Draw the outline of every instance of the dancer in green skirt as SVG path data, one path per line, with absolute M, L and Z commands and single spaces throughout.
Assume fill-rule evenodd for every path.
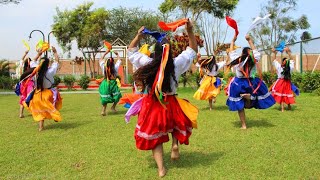
M 117 104 L 122 96 L 116 79 L 118 70 L 121 64 L 121 60 L 118 53 L 114 52 L 117 56 L 117 62 L 115 63 L 113 58 L 112 57 L 112 56 L 106 60 L 104 59 L 106 55 L 111 51 L 107 50 L 103 56 L 99 63 L 101 68 L 104 73 L 104 78 L 99 87 L 100 100 L 102 105 L 102 110 L 101 115 L 104 116 L 106 115 L 106 108 L 108 103 L 113 103 L 112 107 L 111 108 L 112 111 L 116 112 L 115 108 Z

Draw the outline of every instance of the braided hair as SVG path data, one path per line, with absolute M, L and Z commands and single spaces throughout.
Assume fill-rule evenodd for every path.
M 134 72 L 133 77 L 134 81 L 138 84 L 141 84 L 142 88 L 143 89 L 148 88 L 150 91 L 155 80 L 162 58 L 163 49 L 162 45 L 169 42 L 165 38 L 161 43 L 157 42 L 155 46 L 154 52 L 150 55 L 153 59 L 151 62 L 141 67 L 137 70 Z M 175 81 L 175 86 L 179 85 L 175 77 L 175 68 L 174 66 L 171 45 L 170 46 L 170 50 L 168 60 L 165 69 L 164 73 L 164 77 L 162 87 L 162 92 L 170 92 L 172 91 L 171 86 L 171 78 Z
M 291 79 L 290 64 L 290 60 L 288 58 L 284 58 L 283 57 L 281 66 L 283 69 L 284 70 L 280 73 L 283 75 L 285 80 L 289 80 Z
M 45 77 L 47 71 L 49 67 L 49 59 L 47 57 L 43 57 L 42 59 L 41 57 L 40 64 L 40 68 L 38 72 L 37 85 L 37 89 L 41 89 L 41 92 L 44 88 L 43 87 L 43 81 Z
M 116 75 L 114 60 L 111 56 L 110 58 L 107 59 L 104 70 L 104 77 L 107 79 L 112 80 L 110 79 L 115 79 Z
M 229 68 L 230 68 L 245 61 L 247 57 L 248 59 L 244 65 L 243 65 L 245 73 L 246 71 L 249 72 L 250 72 L 255 65 L 254 59 L 251 58 L 253 57 L 249 54 L 249 50 L 250 50 L 252 49 L 248 47 L 244 47 L 242 51 L 242 55 L 231 62 L 226 66 Z

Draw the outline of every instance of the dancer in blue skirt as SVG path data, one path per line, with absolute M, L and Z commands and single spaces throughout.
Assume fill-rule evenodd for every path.
M 256 77 L 256 70 L 258 65 L 257 63 L 260 59 L 260 53 L 256 49 L 250 36 L 246 35 L 246 39 L 248 42 L 250 47 L 244 47 L 240 56 L 234 49 L 234 45 L 237 38 L 235 35 L 230 46 L 231 51 L 229 55 L 231 62 L 226 66 L 229 68 L 234 67 L 236 72 L 236 76 L 230 80 L 227 89 L 226 87 L 228 97 L 226 105 L 227 104 L 230 111 L 238 111 L 238 112 L 242 125 L 241 129 L 247 129 L 245 118 L 246 120 L 244 108 L 251 108 L 253 107 L 257 109 L 266 109 L 270 107 L 275 104 L 275 101 L 264 82 L 263 82 L 261 78 Z

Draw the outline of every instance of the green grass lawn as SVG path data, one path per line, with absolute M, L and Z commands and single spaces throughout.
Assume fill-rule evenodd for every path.
M 194 89 L 178 89 L 179 97 L 187 98 L 201 110 L 198 119 L 199 128 L 194 130 L 188 146 L 181 146 L 181 159 L 176 162 L 170 162 L 170 143 L 165 143 L 165 164 L 168 170 L 166 179 L 320 179 L 320 124 L 319 109 L 320 97 L 309 94 L 303 94 L 296 99 L 297 104 L 293 107 L 293 111 L 279 112 L 279 104 L 267 110 L 246 110 L 248 130 L 240 130 L 240 124 L 237 112 L 230 112 L 225 104 L 226 96 L 222 93 L 218 98 L 213 111 L 209 111 L 207 102 L 193 100 Z M 63 97 L 62 122 L 46 121 L 44 132 L 38 132 L 38 124 L 34 122 L 30 114 L 26 111 L 24 119 L 18 119 L 18 97 L 14 95 L 0 95 L 0 107 L 2 111 L 0 125 L 0 179 L 158 179 L 156 165 L 149 151 L 140 151 L 136 149 L 133 135 L 136 121 L 136 117 L 127 125 L 124 120 L 125 108 L 118 106 L 118 113 L 110 113 L 104 117 L 100 116 L 99 94 L 65 94 Z

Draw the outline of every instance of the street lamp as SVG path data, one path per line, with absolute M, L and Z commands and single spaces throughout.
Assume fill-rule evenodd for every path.
M 31 36 L 33 32 L 37 31 L 41 33 L 43 37 L 43 42 L 45 42 L 45 37 L 44 33 L 40 30 L 35 30 L 31 31 L 31 32 L 29 36 L 29 40 L 33 37 Z M 47 52 L 45 52 L 45 57 L 47 57 Z M 50 33 L 49 32 L 49 34 L 50 34 Z M 49 35 L 48 34 L 48 36 L 49 36 Z

